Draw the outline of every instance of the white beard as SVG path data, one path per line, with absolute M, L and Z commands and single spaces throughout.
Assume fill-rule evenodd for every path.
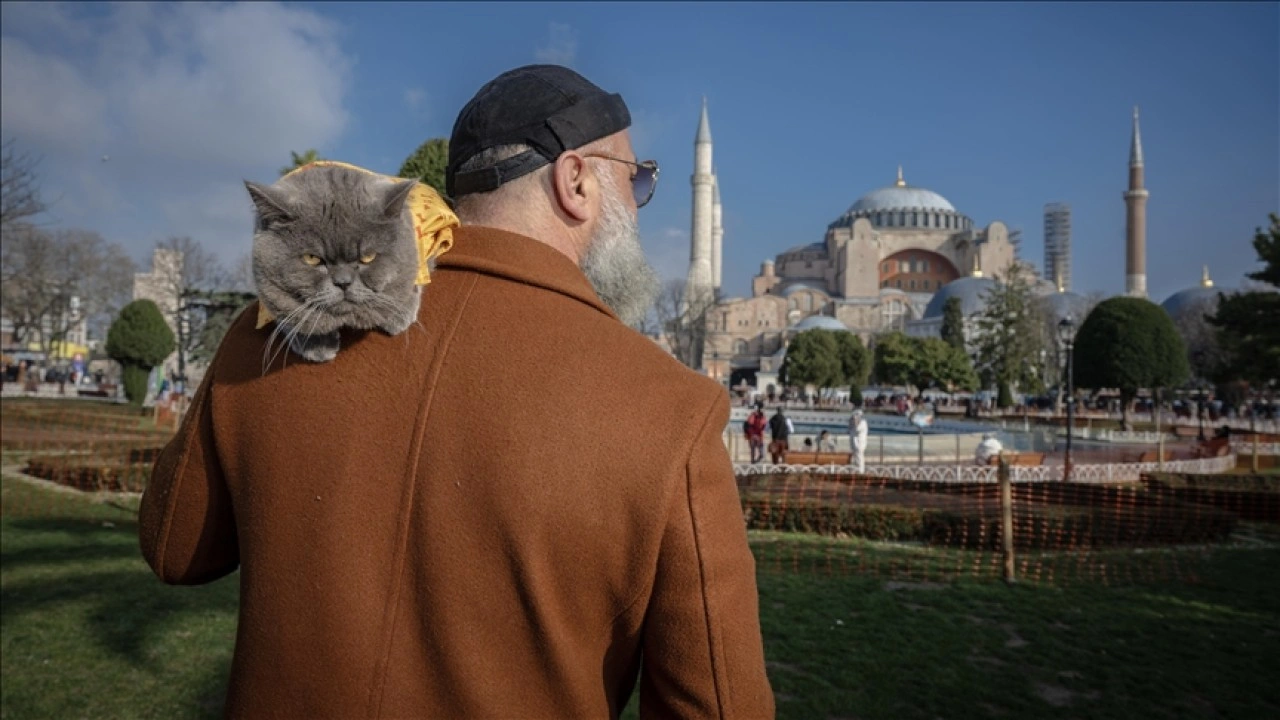
M 626 207 L 611 176 L 601 172 L 599 176 L 602 188 L 602 214 L 588 248 L 581 261 L 581 269 L 603 303 L 612 309 L 624 324 L 634 325 L 644 317 L 659 292 L 660 281 L 656 272 L 648 262 L 640 243 L 637 219 Z

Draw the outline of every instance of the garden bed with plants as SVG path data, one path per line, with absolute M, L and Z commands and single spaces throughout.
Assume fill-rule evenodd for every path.
M 159 448 L 150 447 L 129 449 L 122 453 L 92 454 L 72 454 L 30 457 L 23 468 L 26 474 L 72 488 L 88 492 L 142 492 L 148 482 Z

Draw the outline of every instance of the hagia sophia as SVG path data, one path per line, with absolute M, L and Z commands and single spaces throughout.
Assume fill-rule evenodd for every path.
M 1036 296 L 1056 318 L 1072 314 L 1079 323 L 1089 306 L 1086 299 L 1063 286 L 1070 268 L 1045 269 L 1057 282 L 1046 279 L 1018 255 L 1017 242 L 1004 222 L 995 219 L 981 226 L 936 191 L 908 184 L 900 166 L 892 184 L 867 192 L 827 226 L 821 241 L 793 247 L 764 262 L 752 280 L 750 298 L 721 296 L 721 254 L 725 244 L 720 193 L 714 170 L 710 125 L 705 100 L 696 133 L 690 263 L 686 284 L 686 304 L 700 297 L 709 305 L 701 371 L 731 387 L 744 383 L 762 390 L 777 381 L 789 340 L 798 333 L 814 328 L 852 331 L 868 344 L 876 334 L 897 329 L 915 337 L 938 337 L 945 303 L 952 297 L 959 298 L 969 338 L 975 317 L 983 310 L 985 293 L 999 281 L 994 277 L 1016 262 L 1026 269 Z M 1138 116 L 1135 108 L 1129 159 L 1129 188 L 1122 194 L 1126 205 L 1126 295 L 1146 297 L 1145 250 L 1147 192 Z M 1218 298 L 1206 268 L 1200 285 L 1174 294 L 1163 304 L 1172 316 L 1194 306 L 1199 311 Z M 1056 262 L 1071 262 L 1059 254 Z

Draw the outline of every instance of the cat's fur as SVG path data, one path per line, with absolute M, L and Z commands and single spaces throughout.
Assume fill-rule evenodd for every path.
M 319 166 L 293 173 L 268 186 L 245 181 L 256 210 L 253 250 L 253 272 L 259 300 L 274 316 L 277 326 L 272 338 L 282 335 L 293 350 L 312 362 L 327 362 L 337 356 L 340 328 L 378 329 L 393 335 L 403 332 L 417 319 L 421 288 L 415 284 L 419 264 L 414 231 L 406 200 L 416 181 L 396 182 L 380 176 L 335 166 Z M 303 260 L 309 254 L 322 260 L 314 267 Z M 360 262 L 373 253 L 372 262 Z

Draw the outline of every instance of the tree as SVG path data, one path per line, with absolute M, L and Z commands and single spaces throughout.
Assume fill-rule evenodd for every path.
M 938 338 L 909 338 L 916 359 L 911 374 L 911 384 L 921 390 L 937 385 L 950 393 L 958 388 L 969 389 L 975 388 L 977 379 L 967 354 Z
M 906 386 L 912 384 L 913 374 L 917 360 L 917 352 L 910 339 L 900 331 L 893 331 L 876 337 L 873 353 L 873 373 L 878 383 L 896 386 Z
M 118 244 L 106 242 L 98 233 L 77 229 L 65 229 L 51 232 L 24 223 L 16 223 L 7 230 L 0 248 L 0 312 L 11 323 L 14 342 L 21 344 L 37 342 L 47 355 L 65 341 L 70 330 L 82 321 L 88 322 L 113 314 L 125 303 L 132 289 L 135 264 Z
M 788 385 L 813 385 L 823 389 L 841 384 L 843 377 L 843 367 L 835 334 L 829 331 L 817 329 L 802 332 L 793 337 L 788 345 L 781 375 L 783 382 Z
M 652 324 L 660 328 L 673 355 L 685 366 L 696 369 L 701 367 L 703 352 L 706 342 L 711 312 L 715 305 L 711 297 L 703 297 L 692 303 L 685 304 L 684 279 L 672 279 L 664 284 L 655 299 L 652 311 Z
M 442 196 L 446 196 L 445 183 L 445 171 L 448 160 L 448 139 L 439 137 L 429 139 L 417 148 L 403 163 L 397 175 L 402 178 L 414 178 L 433 188 Z
M 955 347 L 940 339 L 932 338 L 916 339 L 920 344 L 920 353 L 929 367 L 932 378 L 949 392 L 960 390 L 972 391 L 978 388 L 978 378 L 969 356 L 963 349 Z
M 1024 266 L 1016 261 L 1009 265 L 1000 281 L 984 293 L 985 307 L 976 319 L 976 346 L 977 366 L 985 382 L 993 382 L 1004 389 L 999 395 L 1008 403 L 1000 407 L 1012 405 L 1012 398 L 1008 390 L 1015 386 L 1026 392 L 1040 391 L 1042 379 L 1036 368 L 1042 341 L 1038 326 L 1037 314 L 1033 312 L 1031 289 Z
M 205 249 L 199 241 L 187 236 L 168 237 L 156 244 L 156 248 L 170 252 L 173 264 L 162 273 L 161 292 L 173 301 L 174 326 L 178 328 L 179 373 L 184 374 L 186 361 L 197 354 L 204 341 L 204 326 L 206 316 L 201 307 L 209 294 L 224 290 L 234 282 L 215 255 Z
M 125 394 L 132 405 L 141 405 L 145 397 L 147 378 L 152 368 L 162 363 L 175 347 L 174 336 L 156 304 L 149 300 L 137 300 L 126 305 L 108 331 L 106 349 L 108 356 L 122 365 Z
M 17 152 L 16 139 L 5 140 L 0 148 L 0 228 L 7 230 L 31 217 L 43 212 L 45 207 L 40 197 L 38 179 L 35 172 L 38 161 L 25 154 Z
M 1221 380 L 1243 380 L 1255 386 L 1272 386 L 1280 377 L 1280 299 L 1280 291 L 1256 290 L 1220 297 L 1217 312 L 1207 320 L 1215 329 L 1222 358 L 1219 374 Z M 1262 270 L 1248 274 L 1250 278 L 1276 287 L 1280 285 L 1280 216 L 1273 213 L 1270 217 L 1270 229 L 1266 232 L 1257 228 L 1253 244 L 1264 266 Z
M 309 149 L 300 155 L 297 152 L 291 151 L 291 165 L 280 169 L 280 175 L 283 176 L 303 166 L 322 159 L 318 155 L 317 149 Z
M 944 304 L 942 325 L 940 333 L 941 339 L 950 345 L 961 350 L 965 350 L 964 321 L 960 299 L 956 297 L 949 297 Z
M 257 298 L 253 293 L 230 291 L 220 291 L 189 295 L 187 305 L 193 311 L 198 310 L 202 316 L 199 332 L 195 336 L 190 352 L 190 360 L 195 363 L 207 363 L 211 362 L 224 336 L 240 313 Z
M 1114 297 L 1099 304 L 1086 318 L 1075 338 L 1074 355 L 1075 380 L 1077 385 L 1098 390 L 1115 387 L 1121 393 L 1122 423 L 1127 430 L 1131 428 L 1129 415 L 1130 405 L 1140 389 L 1150 389 L 1176 387 L 1187 380 L 1189 372 L 1185 347 L 1168 315 L 1158 306 L 1145 299 L 1132 297 Z
M 872 354 L 863 344 L 861 338 L 852 332 L 842 331 L 828 331 L 833 333 L 841 366 L 842 382 L 850 387 L 850 399 L 856 405 L 860 405 L 862 401 L 861 388 L 866 384 L 872 368 Z

